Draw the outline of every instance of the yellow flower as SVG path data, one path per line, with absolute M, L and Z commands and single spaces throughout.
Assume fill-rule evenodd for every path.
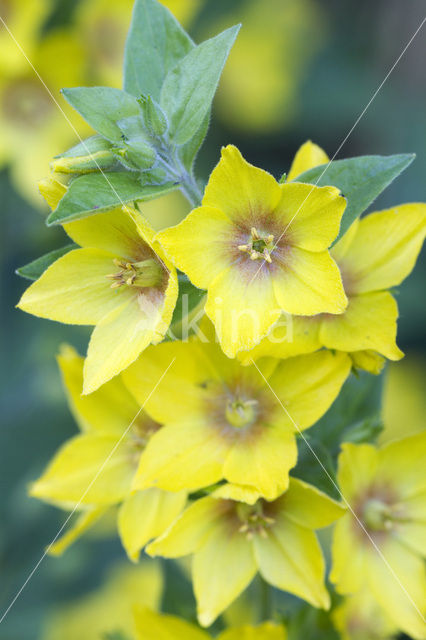
M 31 59 L 33 54 L 37 47 L 41 28 L 48 15 L 50 8 L 48 0 L 4 0 L 1 6 L 1 16 L 7 26 L 8 30 L 2 25 L 0 32 L 0 49 L 2 53 L 0 61 L 0 75 L 6 74 L 10 77 L 19 73 L 23 70 L 27 71 L 28 63 L 19 48 L 11 37 L 10 32 Z
M 176 271 L 167 261 L 160 246 L 154 239 L 154 232 L 139 212 L 131 207 L 122 207 L 63 225 L 66 232 L 81 248 L 73 250 L 57 260 L 23 294 L 18 307 L 37 316 L 71 324 L 96 325 L 91 337 L 84 367 L 84 379 L 83 394 L 91 393 L 131 364 L 149 344 L 161 341 L 169 326 L 176 302 L 178 288 Z M 65 187 L 54 181 L 46 181 L 42 186 L 50 206 L 64 194 Z
M 67 508 L 80 504 L 79 514 L 76 524 L 49 549 L 52 554 L 59 555 L 78 537 L 97 521 L 111 506 L 120 503 L 117 518 L 118 530 L 123 544 L 130 558 L 136 561 L 141 550 L 147 542 L 164 531 L 183 509 L 186 499 L 186 492 L 168 493 L 155 488 L 131 493 L 131 486 L 141 453 L 152 435 L 161 427 L 143 412 L 139 412 L 139 406 L 127 390 L 119 377 L 107 383 L 99 390 L 88 396 L 81 396 L 83 377 L 83 360 L 71 347 L 65 346 L 58 359 L 71 409 L 82 432 L 68 441 L 58 451 L 43 474 L 30 488 L 30 495 Z
M 240 356 L 244 363 L 252 358 L 270 355 L 284 358 L 303 353 L 311 353 L 322 347 L 351 353 L 355 366 L 378 374 L 384 363 L 383 356 L 391 360 L 399 360 L 404 355 L 396 344 L 398 306 L 389 289 L 400 284 L 412 271 L 426 234 L 426 203 L 400 205 L 388 210 L 372 213 L 355 222 L 330 252 L 341 272 L 345 291 L 349 301 L 347 309 L 340 315 L 322 314 L 312 317 L 297 315 L 278 325 L 251 353 Z M 289 174 L 291 179 L 310 167 L 327 162 L 327 157 L 319 147 L 309 142 L 303 145 L 296 156 Z
M 135 610 L 135 618 L 137 630 L 137 640 L 162 640 L 211 640 L 211 636 L 197 626 L 175 616 L 156 613 L 146 607 L 137 607 Z M 283 626 L 270 622 L 265 622 L 257 626 L 246 625 L 228 629 L 219 634 L 215 640 L 286 640 L 287 636 L 286 632 Z
M 426 476 L 424 472 L 424 462 L 426 454 L 426 432 L 393 442 L 379 449 L 367 444 L 363 445 L 344 444 L 339 459 L 338 480 L 342 493 L 351 506 L 356 516 L 348 512 L 336 526 L 333 542 L 333 565 L 330 577 L 340 594 L 356 593 L 363 590 L 368 592 L 394 624 L 411 636 L 420 639 L 426 637 L 426 624 L 422 618 L 426 611 L 426 576 L 423 558 L 426 554 Z
M 76 138 L 75 127 L 83 137 L 89 134 L 90 130 L 83 120 L 61 97 L 60 90 L 63 86 L 77 86 L 86 84 L 84 52 L 73 31 L 55 28 L 42 38 L 38 32 L 39 21 L 34 18 L 34 33 L 24 41 L 20 40 L 18 34 L 14 33 L 30 60 L 48 88 L 43 85 L 18 47 L 2 27 L 2 39 L 9 39 L 8 52 L 11 47 L 22 61 L 22 65 L 0 70 L 0 125 L 2 133 L 0 140 L 0 162 L 10 166 L 10 174 L 15 188 L 34 205 L 41 206 L 36 184 L 48 171 L 51 158 L 73 144 Z M 22 14 L 18 20 L 33 25 L 32 17 L 35 13 L 34 4 L 38 4 L 38 12 L 44 3 L 36 3 L 19 1 L 13 11 Z
M 280 184 L 268 173 L 247 163 L 235 146 L 228 146 L 222 150 L 221 160 L 210 176 L 201 207 L 193 211 L 178 226 L 159 232 L 158 237 L 176 266 L 186 273 L 195 286 L 209 291 L 205 311 L 214 324 L 223 350 L 230 357 L 234 357 L 238 351 L 252 348 L 268 333 L 283 311 L 294 314 L 343 313 L 347 303 L 339 271 L 327 249 L 337 235 L 346 202 L 335 187 L 316 187 L 300 183 Z
M 325 565 L 320 545 L 313 530 L 327 526 L 341 516 L 344 510 L 339 504 L 315 488 L 295 478 L 291 478 L 288 491 L 272 502 L 266 502 L 255 490 L 235 485 L 223 485 L 208 496 L 197 500 L 180 516 L 166 533 L 147 547 L 148 554 L 175 558 L 193 553 L 192 574 L 194 591 L 197 602 L 198 620 L 202 626 L 209 626 L 250 583 L 258 570 L 268 583 L 280 589 L 294 594 L 316 607 L 329 609 L 330 599 L 324 584 Z
M 341 635 L 341 640 L 393 640 L 397 632 L 397 627 L 393 624 L 367 592 L 363 591 L 355 595 L 345 598 L 343 602 L 332 611 L 331 615 L 334 625 Z
M 105 633 L 124 633 L 125 637 L 134 638 L 136 634 L 136 625 L 132 610 L 137 604 L 156 609 L 160 606 L 163 589 L 163 578 L 160 565 L 155 561 L 143 561 L 140 566 L 130 566 L 124 563 L 118 563 L 109 570 L 105 581 L 100 588 L 56 608 L 48 617 L 41 635 L 42 640 L 100 640 L 105 637 Z
M 203 344 L 200 339 L 187 342 L 165 342 L 149 349 L 130 367 L 123 374 L 124 381 L 139 403 L 146 399 L 146 390 L 153 386 L 169 364 L 173 362 L 154 394 L 146 401 L 145 409 L 152 418 L 165 426 L 152 437 L 141 459 L 134 485 L 135 489 L 157 487 L 172 491 L 183 489 L 196 489 L 210 485 L 224 478 L 229 481 L 254 487 L 268 499 L 273 499 L 288 486 L 288 471 L 296 464 L 297 452 L 294 421 L 301 430 L 312 426 L 325 412 L 337 396 L 350 371 L 350 359 L 344 354 L 334 355 L 327 351 L 286 361 L 268 360 L 260 364 L 264 376 L 254 367 L 242 367 L 239 362 L 227 359 L 217 344 Z M 292 418 L 289 418 L 265 382 L 266 378 Z

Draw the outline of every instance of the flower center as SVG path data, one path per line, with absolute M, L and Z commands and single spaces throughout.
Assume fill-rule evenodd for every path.
M 367 528 L 372 531 L 389 531 L 393 526 L 393 521 L 392 512 L 390 506 L 378 499 L 372 498 L 366 502 L 363 511 L 363 520 Z
M 257 407 L 258 403 L 257 400 L 243 400 L 238 398 L 233 400 L 229 400 L 226 409 L 225 413 L 228 423 L 234 427 L 241 428 L 251 425 L 255 420 L 257 413 Z
M 253 505 L 249 505 L 245 503 L 237 503 L 236 510 L 237 515 L 242 524 L 239 528 L 239 532 L 245 534 L 248 540 L 252 539 L 254 535 L 259 535 L 265 539 L 267 536 L 267 531 L 275 522 L 274 518 L 269 516 L 264 513 L 264 506 L 263 501 L 259 500 Z
M 257 260 L 262 259 L 270 263 L 272 263 L 271 254 L 274 248 L 274 235 L 259 233 L 255 227 L 251 227 L 251 237 L 248 243 L 249 244 L 239 245 L 238 249 L 243 252 L 249 254 L 251 260 Z
M 119 271 L 113 274 L 108 274 L 106 277 L 113 280 L 110 288 L 116 288 L 124 285 L 138 287 L 152 287 L 157 286 L 161 282 L 163 274 L 161 265 L 154 257 L 140 262 L 133 263 L 118 259 L 113 260 L 114 264 L 119 267 Z

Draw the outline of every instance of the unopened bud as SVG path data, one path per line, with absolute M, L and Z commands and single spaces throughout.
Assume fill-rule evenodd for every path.
M 150 169 L 155 163 L 157 155 L 154 149 L 144 142 L 139 141 L 134 143 L 131 145 L 126 145 L 118 149 L 114 149 L 114 153 L 121 163 L 127 168 L 131 170 L 143 170 Z
M 111 150 L 101 150 L 96 152 L 85 155 L 72 157 L 62 157 L 56 158 L 51 162 L 50 167 L 53 172 L 60 173 L 71 174 L 82 173 L 80 174 L 95 172 L 104 169 L 108 169 L 116 164 L 116 158 L 114 154 Z
M 156 137 L 160 137 L 166 133 L 168 126 L 167 118 L 161 108 L 152 100 L 151 96 L 146 96 L 142 95 L 138 100 L 143 116 L 145 126 L 150 134 Z

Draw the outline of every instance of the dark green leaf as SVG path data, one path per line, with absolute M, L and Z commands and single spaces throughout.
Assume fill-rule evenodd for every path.
M 194 43 L 182 28 L 168 9 L 156 0 L 136 0 L 133 12 L 132 21 L 126 44 L 124 66 L 124 89 L 135 96 L 148 95 L 159 101 L 162 84 L 169 70 L 194 47 Z
M 47 219 L 48 226 L 68 222 L 101 212 L 134 201 L 147 201 L 166 194 L 179 187 L 174 183 L 167 183 L 159 185 L 143 184 L 137 173 L 118 172 L 105 174 L 90 174 L 78 177 L 71 182 L 67 191 L 56 208 Z
M 297 177 L 297 181 L 321 186 L 330 185 L 337 186 L 346 198 L 348 203 L 342 221 L 339 237 L 343 235 L 355 219 L 361 215 L 387 186 L 405 169 L 410 165 L 414 158 L 414 154 L 402 154 L 389 156 L 362 156 L 343 160 L 333 161 L 329 166 L 325 164 L 306 171 Z
M 72 243 L 61 248 L 52 251 L 38 258 L 26 265 L 15 270 L 17 274 L 29 280 L 37 280 L 48 267 L 59 258 L 78 246 Z
M 172 141 L 179 145 L 183 144 L 189 140 L 197 133 L 210 109 L 211 105 L 224 65 L 241 26 L 237 25 L 226 30 L 217 36 L 204 42 L 190 51 L 168 74 L 162 87 L 160 103 L 169 120 L 169 133 Z
M 122 133 L 116 123 L 117 121 L 130 116 L 137 115 L 140 113 L 139 107 L 135 97 L 121 90 L 107 87 L 78 87 L 63 89 L 62 92 L 66 99 L 96 131 L 106 138 L 114 142 L 120 141 Z
M 185 339 L 192 333 L 191 324 L 199 310 L 203 307 L 203 303 L 206 293 L 205 291 L 197 288 L 191 283 L 185 274 L 179 272 L 178 276 L 179 284 L 179 294 L 169 331 L 169 338 L 174 339 Z

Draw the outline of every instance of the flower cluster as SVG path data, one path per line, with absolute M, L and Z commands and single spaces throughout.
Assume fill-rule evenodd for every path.
M 386 358 L 397 361 L 403 355 L 396 343 L 397 304 L 390 291 L 412 271 L 426 232 L 426 204 L 408 204 L 362 217 L 356 197 L 333 184 L 315 184 L 309 174 L 328 161 L 326 153 L 308 141 L 299 151 L 287 176 L 277 181 L 271 174 L 246 162 L 236 147 L 227 145 L 198 202 L 198 184 L 176 153 L 192 139 L 195 116 L 204 122 L 206 111 L 191 102 L 200 87 L 185 84 L 189 71 L 208 75 L 213 67 L 200 62 L 228 51 L 236 32 L 230 30 L 197 47 L 176 30 L 181 59 L 165 78 L 161 94 L 133 100 L 129 94 L 102 93 L 112 110 L 103 119 L 91 106 L 91 89 L 68 95 L 99 131 L 95 145 L 123 138 L 127 153 L 119 154 L 121 168 L 87 179 L 75 163 L 73 179 L 67 184 L 51 177 L 40 184 L 43 194 L 75 245 L 57 259 L 45 259 L 40 277 L 25 291 L 18 306 L 29 313 L 61 322 L 94 326 L 85 360 L 69 346 L 62 347 L 58 360 L 71 408 L 81 432 L 62 446 L 30 491 L 32 495 L 78 513 L 75 524 L 49 550 L 57 555 L 107 512 L 118 505 L 117 528 L 130 560 L 138 561 L 140 551 L 169 558 L 193 556 L 191 572 L 199 625 L 209 627 L 251 583 L 257 573 L 274 589 L 291 593 L 316 608 L 328 610 L 332 602 L 326 583 L 326 561 L 316 531 L 335 524 L 330 579 L 338 593 L 351 598 L 332 613 L 337 627 L 344 631 L 347 617 L 357 608 L 356 600 L 367 589 L 389 628 L 400 628 L 418 639 L 426 636 L 421 612 L 425 602 L 425 485 L 421 467 L 426 445 L 425 433 L 376 449 L 372 431 L 356 439 L 353 425 L 343 420 L 333 448 L 341 446 L 333 498 L 312 483 L 300 452 L 302 445 L 311 449 L 310 467 L 320 461 L 304 431 L 319 424 L 357 368 L 378 374 Z M 155 233 L 143 216 L 143 200 L 178 186 L 194 203 L 194 209 L 177 226 Z M 170 637 L 207 638 L 206 633 L 182 621 L 143 610 L 135 618 L 140 638 Z M 286 638 L 284 627 L 267 622 L 256 629 L 225 631 L 219 638 Z M 130 190 L 120 205 L 101 192 L 99 178 L 109 176 L 116 188 Z M 184 306 L 186 292 L 199 295 L 195 307 Z M 177 107 L 179 77 L 186 111 Z M 135 186 L 138 161 L 140 195 L 128 195 Z M 191 316 L 192 333 L 182 331 L 183 321 Z M 157 180 L 169 166 L 171 183 Z M 175 325 L 181 328 L 181 340 L 172 339 Z M 358 168 L 348 185 L 363 179 Z M 167 29 L 178 29 L 167 13 Z M 130 70 L 127 87 L 135 87 Z M 147 168 L 146 149 L 153 151 Z M 152 10 L 164 15 L 153 0 Z

